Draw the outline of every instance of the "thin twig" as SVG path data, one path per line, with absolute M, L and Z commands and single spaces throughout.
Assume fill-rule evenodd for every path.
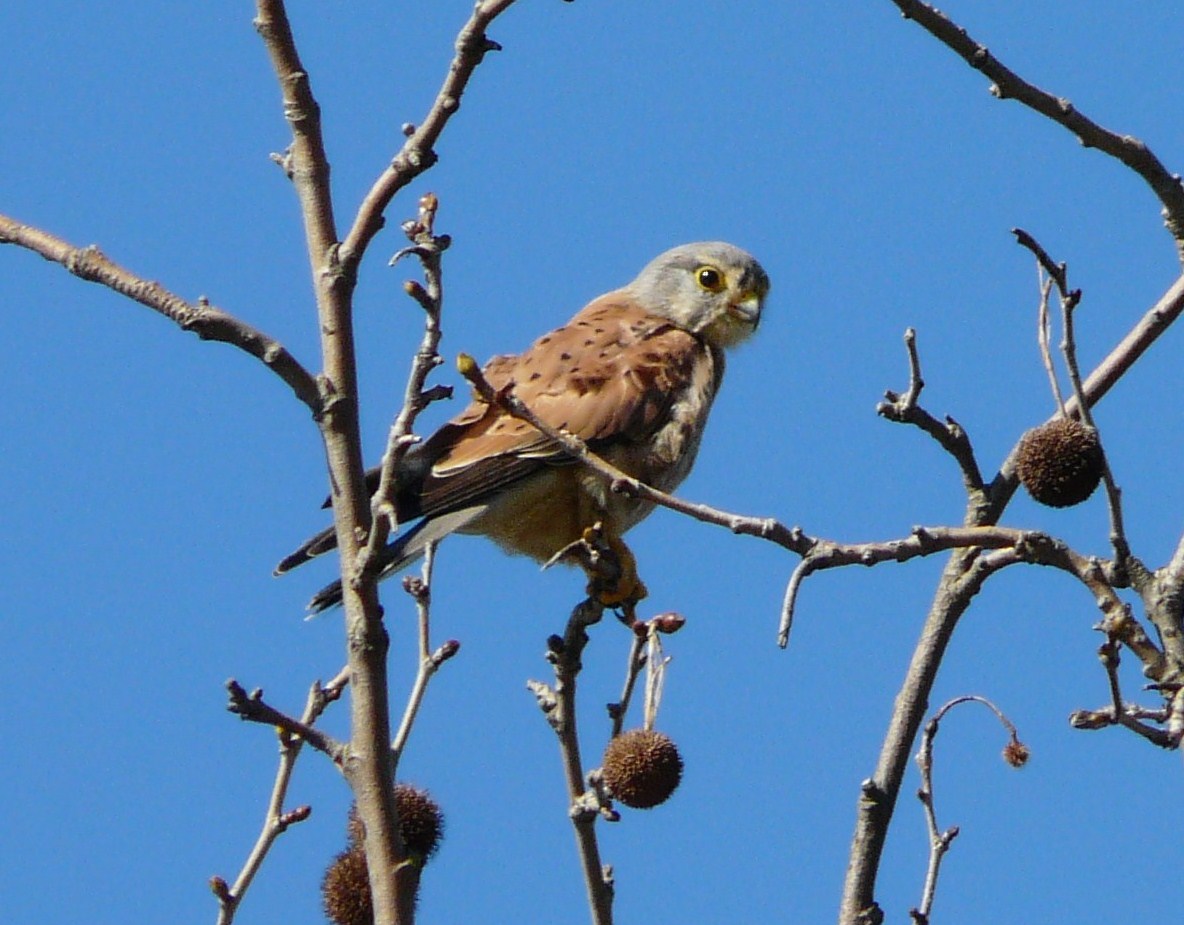
M 100 284 L 168 318 L 185 331 L 191 331 L 202 339 L 230 344 L 258 359 L 290 387 L 295 396 L 316 416 L 320 414 L 323 400 L 317 381 L 279 342 L 243 321 L 200 298 L 197 302 L 189 302 L 158 284 L 137 275 L 109 259 L 95 246 L 77 247 L 49 233 L 0 214 L 0 243 L 15 244 L 58 264 L 80 279 Z
M 643 730 L 652 731 L 655 727 L 664 689 L 666 670 L 671 659 L 663 654 L 659 630 L 656 623 L 650 622 L 648 628 L 646 646 L 646 682 L 643 718 Z
M 646 663 L 645 645 L 648 632 L 645 624 L 636 624 L 631 637 L 631 643 L 627 661 L 626 675 L 621 696 L 617 702 L 608 705 L 611 724 L 610 739 L 620 735 L 637 680 Z
M 1028 749 L 1020 741 L 1014 724 L 989 699 L 976 695 L 966 695 L 954 699 L 943 705 L 926 725 L 916 759 L 921 772 L 922 782 L 917 795 L 924 808 L 930 839 L 929 860 L 920 905 L 910 911 L 911 918 L 919 925 L 929 925 L 941 863 L 953 840 L 959 833 L 959 827 L 953 826 L 943 831 L 939 829 L 936 816 L 932 775 L 933 767 L 934 745 L 941 721 L 950 710 L 963 703 L 974 702 L 984 705 L 992 711 L 1008 731 L 1009 741 L 1003 752 L 1005 759 L 1014 767 L 1022 766 L 1027 761 Z
M 1082 300 L 1082 290 L 1068 288 L 1067 263 L 1054 262 L 1042 246 L 1026 231 L 1015 227 L 1012 231 L 1019 243 L 1035 255 L 1039 269 L 1048 274 L 1048 282 L 1041 283 L 1041 345 L 1061 416 L 1065 415 L 1065 408 L 1053 369 L 1049 349 L 1048 308 L 1049 286 L 1055 283 L 1059 295 L 1063 336 L 1061 347 L 1076 404 L 1077 412 L 1085 424 L 1096 432 L 1102 454 L 1102 476 L 1106 488 L 1111 525 L 1110 540 L 1115 552 L 1115 559 L 1120 568 L 1125 569 L 1131 555 L 1124 528 L 1120 491 L 1113 476 L 1100 434 L 1085 396 L 1078 364 L 1074 328 L 1075 310 Z
M 1040 293 L 1038 316 L 1038 342 L 1042 360 L 1049 379 L 1056 406 L 1056 414 L 1065 417 L 1065 403 L 1062 395 L 1051 352 L 1051 328 L 1048 304 L 1053 284 L 1052 278 L 1046 275 L 1038 264 L 1038 282 Z
M 393 765 L 396 772 L 402 754 L 430 680 L 443 663 L 459 652 L 460 644 L 457 640 L 448 640 L 433 652 L 430 648 L 430 612 L 432 575 L 437 544 L 431 541 L 425 548 L 420 579 L 404 578 L 404 588 L 415 600 L 417 612 L 419 659 L 417 673 L 400 725 L 392 743 Z
M 463 353 L 458 356 L 457 367 L 483 400 L 496 405 L 512 416 L 528 423 L 562 447 L 567 454 L 608 480 L 611 490 L 647 501 L 702 521 L 727 528 L 734 533 L 755 536 L 801 554 L 807 552 L 812 541 L 805 537 L 797 527 L 790 528 L 773 518 L 761 518 L 735 514 L 681 499 L 654 488 L 629 475 L 596 454 L 577 436 L 548 424 L 514 394 L 512 386 L 495 391 L 472 356 Z
M 485 31 L 493 21 L 513 4 L 514 0 L 483 0 L 477 3 L 470 18 L 457 36 L 454 57 L 441 87 L 428 113 L 418 126 L 408 126 L 410 133 L 402 147 L 365 196 L 351 227 L 341 246 L 341 259 L 348 272 L 354 273 L 372 239 L 383 226 L 385 209 L 397 192 L 433 165 L 438 158 L 433 148 L 448 122 L 459 108 L 461 98 L 473 73 L 488 52 L 500 50 L 501 46 L 487 37 Z
M 218 925 L 230 925 L 249 887 L 276 839 L 292 825 L 308 818 L 312 809 L 307 805 L 285 812 L 283 808 L 295 763 L 301 751 L 304 740 L 282 729 L 278 735 L 280 750 L 279 764 L 260 835 L 233 884 L 229 885 L 220 877 L 211 878 L 211 886 L 219 901 Z M 304 712 L 300 721 L 305 727 L 311 727 L 329 705 L 340 697 L 349 679 L 348 668 L 342 670 L 325 686 L 316 681 L 310 689 Z
M 919 405 L 920 395 L 924 387 L 915 330 L 909 327 L 903 335 L 909 363 L 909 387 L 903 395 L 890 390 L 885 391 L 885 400 L 877 404 L 876 413 L 895 423 L 911 424 L 921 429 L 939 444 L 959 465 L 967 495 L 975 505 L 986 504 L 983 478 L 970 440 L 964 429 L 951 416 L 946 416 L 944 424 Z
M 1063 279 L 1057 283 L 1060 292 L 1063 332 L 1062 349 L 1077 405 L 1083 421 L 1096 432 L 1102 457 L 1102 478 L 1106 489 L 1110 522 L 1110 541 L 1115 553 L 1115 561 L 1125 570 L 1131 553 L 1125 532 L 1120 490 L 1113 475 L 1100 433 L 1088 403 L 1085 399 L 1077 358 L 1074 331 L 1075 310 L 1080 302 L 1081 290 L 1068 291 Z
M 844 544 L 821 538 L 812 538 L 812 547 L 795 569 L 786 592 L 778 638 L 781 644 L 787 639 L 801 582 L 813 572 L 851 565 L 871 566 L 890 561 L 901 563 L 940 552 L 959 549 L 1005 551 L 1010 558 L 996 562 L 997 567 L 1018 562 L 1055 567 L 1075 577 L 1085 585 L 1095 597 L 1103 614 L 1125 613 L 1124 606 L 1105 577 L 1103 562 L 1075 551 L 1062 540 L 1042 532 L 997 526 L 915 526 L 908 537 L 868 543 Z
M 343 765 L 348 754 L 348 746 L 304 721 L 290 716 L 276 709 L 263 700 L 263 691 L 257 688 L 249 693 L 232 677 L 225 684 L 229 697 L 227 709 L 236 714 L 243 720 L 277 727 L 289 735 L 301 739 L 317 750 L 325 754 L 339 766 Z
M 370 535 L 358 563 L 359 570 L 378 566 L 387 538 L 398 526 L 395 502 L 399 465 L 409 449 L 417 440 L 412 433 L 417 416 L 433 401 L 452 396 L 451 387 L 425 388 L 428 374 L 443 362 L 437 350 L 442 336 L 441 321 L 443 303 L 442 252 L 451 244 L 448 236 L 435 234 L 435 219 L 439 204 L 438 198 L 430 192 L 420 198 L 417 219 L 404 223 L 404 230 L 412 245 L 399 251 L 391 260 L 392 265 L 405 256 L 414 255 L 419 259 L 424 273 L 425 286 L 411 279 L 403 288 L 424 311 L 424 333 L 419 347 L 414 356 L 405 389 L 402 406 L 390 430 L 380 469 L 378 485 L 371 499 L 372 521 Z

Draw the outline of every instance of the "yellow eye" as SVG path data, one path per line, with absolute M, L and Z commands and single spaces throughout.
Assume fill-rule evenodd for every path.
M 702 266 L 696 270 L 695 278 L 699 286 L 703 289 L 713 293 L 717 293 L 723 290 L 725 286 L 724 274 L 716 268 L 711 266 Z

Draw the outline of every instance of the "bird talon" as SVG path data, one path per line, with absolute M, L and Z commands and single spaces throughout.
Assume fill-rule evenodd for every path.
M 617 536 L 603 532 L 598 526 L 585 531 L 586 537 L 590 532 L 598 539 L 605 552 L 604 558 L 610 568 L 600 569 L 592 575 L 588 590 L 589 594 L 605 606 L 612 608 L 625 608 L 631 612 L 636 603 L 648 596 L 648 590 L 638 574 L 636 559 L 627 545 Z
M 596 580 L 589 583 L 588 593 L 606 607 L 613 608 L 631 609 L 649 594 L 645 584 L 635 577 L 630 581 L 622 579 L 610 585 L 602 581 Z

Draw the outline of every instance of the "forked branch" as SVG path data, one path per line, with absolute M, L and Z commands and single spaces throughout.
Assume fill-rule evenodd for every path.
M 311 807 L 304 805 L 288 811 L 283 810 L 296 761 L 300 754 L 304 740 L 281 726 L 278 730 L 280 753 L 279 764 L 260 835 L 233 884 L 229 884 L 221 877 L 211 877 L 210 885 L 219 902 L 217 925 L 230 925 L 248 889 L 277 838 L 291 826 L 308 818 L 311 813 Z M 304 728 L 311 728 L 326 708 L 340 697 L 348 682 L 348 670 L 343 669 L 327 684 L 314 683 L 310 690 L 304 711 L 299 722 Z M 236 693 L 232 687 L 232 697 L 239 696 L 240 687 Z

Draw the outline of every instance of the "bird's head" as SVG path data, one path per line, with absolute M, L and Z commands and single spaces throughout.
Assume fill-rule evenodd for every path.
M 764 300 L 769 290 L 769 277 L 757 260 L 744 250 L 724 242 L 701 242 L 679 246 L 660 255 L 648 264 L 626 288 L 647 311 L 668 319 L 680 327 L 698 335 L 714 346 L 722 348 L 737 344 L 754 332 L 759 323 Z

